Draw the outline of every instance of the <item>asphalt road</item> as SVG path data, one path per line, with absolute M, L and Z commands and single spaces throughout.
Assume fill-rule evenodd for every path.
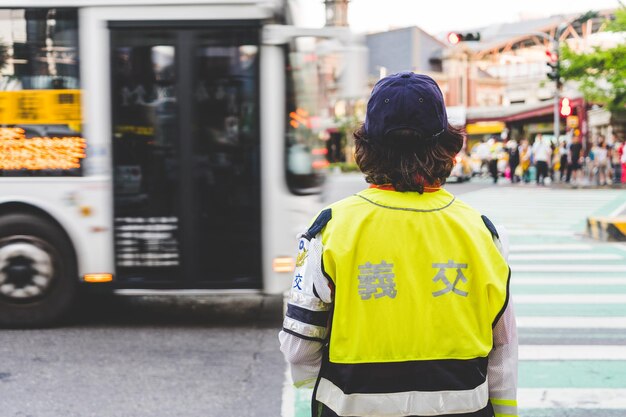
M 0 334 L 0 417 L 81 417 L 206 416 L 227 417 L 280 415 L 284 363 L 278 348 L 277 333 L 281 323 L 282 299 L 252 296 L 240 297 L 117 297 L 90 299 L 74 311 L 75 321 L 58 328 L 43 330 L 2 330 Z

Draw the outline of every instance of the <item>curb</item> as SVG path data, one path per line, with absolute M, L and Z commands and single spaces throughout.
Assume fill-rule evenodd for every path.
M 573 190 L 578 189 L 591 190 L 589 189 L 598 190 L 626 190 L 626 183 L 622 184 L 601 185 L 589 184 L 581 184 L 559 183 L 561 182 L 553 183 L 549 186 L 556 189 L 571 189 Z
M 602 241 L 609 241 L 626 242 L 626 216 L 619 216 L 617 217 L 591 217 L 587 218 L 587 235 L 594 239 Z

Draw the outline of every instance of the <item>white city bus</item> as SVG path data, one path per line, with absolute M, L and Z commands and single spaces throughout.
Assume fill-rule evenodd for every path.
M 0 0 L 0 326 L 32 326 L 52 323 L 63 314 L 82 288 L 166 293 L 183 290 L 281 292 L 290 286 L 294 236 L 310 219 L 321 180 L 319 155 L 321 89 L 324 77 L 316 50 L 298 50 L 314 37 L 349 43 L 346 30 L 335 28 L 307 30 L 285 25 L 293 23 L 289 2 L 281 0 L 25 0 L 20 2 Z

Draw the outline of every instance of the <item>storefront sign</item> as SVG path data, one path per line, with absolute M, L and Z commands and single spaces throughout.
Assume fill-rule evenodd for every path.
M 552 123 L 530 123 L 532 124 L 528 124 L 526 130 L 528 134 L 539 133 L 550 133 L 554 131 L 554 124 Z
M 570 116 L 568 116 L 566 120 L 566 124 L 567 128 L 572 129 L 574 129 L 579 127 L 579 120 L 578 116 L 572 115 Z
M 467 124 L 466 129 L 467 135 L 490 134 L 498 134 L 503 131 L 505 127 L 505 123 L 496 121 L 492 122 L 479 122 Z

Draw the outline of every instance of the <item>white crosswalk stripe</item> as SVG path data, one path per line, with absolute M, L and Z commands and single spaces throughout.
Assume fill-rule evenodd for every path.
M 558 254 L 512 254 L 508 257 L 510 261 L 536 261 L 553 260 L 557 261 L 568 260 L 619 260 L 624 258 L 618 254 L 601 254 L 579 253 L 560 253 Z
M 548 286 L 571 285 L 596 286 L 619 285 L 626 285 L 626 277 L 622 278 L 613 278 L 583 277 L 578 277 L 572 278 L 568 277 L 562 278 L 555 278 L 543 276 L 539 278 L 535 277 L 523 277 L 516 276 L 512 283 L 515 286 Z
M 542 236 L 565 237 L 574 237 L 575 235 L 574 231 L 558 230 L 539 230 L 517 229 L 509 229 L 508 232 L 510 236 Z
M 588 251 L 592 249 L 592 246 L 589 244 L 518 244 L 520 245 L 511 244 L 510 249 L 511 253 L 538 252 L 548 251 L 552 252 L 569 251 Z
M 516 304 L 591 304 L 626 304 L 626 294 L 537 294 L 525 295 L 514 295 L 514 300 Z
M 518 328 L 538 328 L 561 329 L 626 329 L 626 317 L 604 317 L 600 320 L 596 317 L 539 317 L 535 316 L 527 317 L 517 317 L 517 324 Z
M 543 272 L 547 273 L 552 272 L 572 272 L 576 273 L 585 272 L 591 272 L 595 273 L 606 272 L 626 272 L 626 264 L 617 265 L 595 264 L 578 264 L 574 263 L 562 264 L 515 264 L 511 263 L 510 266 L 512 271 L 517 272 Z
M 526 360 L 626 360 L 626 346 L 601 346 L 571 345 L 567 346 L 559 345 L 522 345 L 519 349 L 519 360 Z
M 626 389 L 596 388 L 559 388 L 541 389 L 524 388 L 519 390 L 518 404 L 523 408 L 532 409 L 540 408 L 553 409 L 573 408 L 578 409 L 626 409 Z

